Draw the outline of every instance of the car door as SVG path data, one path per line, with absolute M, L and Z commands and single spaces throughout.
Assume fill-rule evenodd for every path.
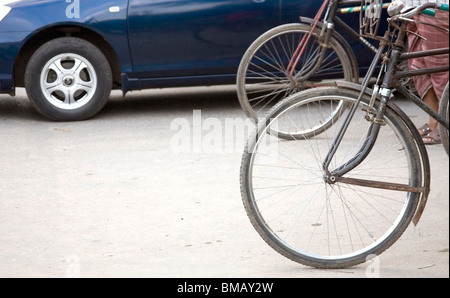
M 202 76 L 222 74 L 231 74 L 235 75 L 239 62 L 248 46 L 263 32 L 279 24 L 279 0 L 129 0 L 129 9 L 128 25 L 129 35 L 129 44 L 133 62 L 133 72 L 129 77 L 140 78 L 154 78 L 169 77 Z
M 301 1 L 297 0 L 280 0 L 281 9 L 280 7 L 281 13 L 281 21 L 284 23 L 299 22 L 299 16 L 314 18 L 316 14 L 323 2 L 323 0 L 305 0 Z

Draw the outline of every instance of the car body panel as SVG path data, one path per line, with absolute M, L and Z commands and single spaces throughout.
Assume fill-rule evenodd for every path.
M 2 32 L 0 35 L 0 92 L 11 92 L 13 88 L 12 76 L 14 67 L 15 60 L 20 49 L 20 46 L 24 39 L 26 39 L 30 32 Z
M 130 47 L 133 59 L 133 67 L 134 75 L 139 78 L 156 78 L 154 77 L 213 75 L 219 73 L 232 73 L 238 63 L 239 57 L 235 54 L 242 52 L 248 45 L 248 41 L 255 38 L 261 31 L 261 24 L 266 20 L 278 19 L 277 1 L 267 1 L 257 4 L 247 0 L 158 0 L 152 1 L 130 0 L 129 15 L 129 33 Z

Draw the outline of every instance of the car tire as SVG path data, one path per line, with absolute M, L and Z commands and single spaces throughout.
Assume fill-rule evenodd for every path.
M 32 56 L 27 65 L 25 72 L 25 88 L 30 101 L 39 113 L 51 120 L 58 121 L 76 121 L 85 120 L 94 116 L 104 107 L 109 98 L 112 87 L 112 72 L 108 61 L 103 53 L 91 43 L 83 39 L 71 37 L 65 37 L 52 40 L 41 46 Z

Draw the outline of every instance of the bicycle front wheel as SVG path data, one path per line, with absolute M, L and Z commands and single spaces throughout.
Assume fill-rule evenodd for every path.
M 251 45 L 244 55 L 239 67 L 237 77 L 237 88 L 239 101 L 244 111 L 248 117 L 256 121 L 264 117 L 268 110 L 282 99 L 298 91 L 326 83 L 326 79 L 341 79 L 352 81 L 358 81 L 356 60 L 352 53 L 348 53 L 340 42 L 332 35 L 328 48 L 324 49 L 319 39 L 320 29 L 315 29 L 299 62 L 292 75 L 288 69 L 289 64 L 299 43 L 312 30 L 310 25 L 297 23 L 278 26 L 262 35 Z M 323 59 L 321 65 L 319 58 L 323 53 Z M 328 113 L 336 113 L 340 110 L 335 110 Z
M 345 108 L 330 129 L 313 137 L 289 140 L 279 137 L 273 133 L 281 125 L 291 125 L 294 132 L 309 118 L 319 118 L 324 114 L 319 103 L 339 100 L 353 105 L 359 94 L 353 91 L 328 87 L 307 90 L 294 95 L 281 102 L 270 111 L 266 119 L 258 125 L 255 135 L 250 138 L 243 156 L 241 168 L 241 191 L 244 205 L 251 222 L 264 240 L 279 253 L 296 262 L 319 268 L 342 268 L 359 264 L 389 248 L 405 231 L 412 219 L 421 197 L 428 186 L 426 168 L 419 150 L 419 142 L 403 119 L 395 111 L 388 107 L 384 119 L 386 125 L 381 128 L 376 142 L 368 157 L 354 169 L 345 175 L 346 178 L 355 178 L 369 182 L 364 186 L 340 182 L 332 183 L 325 179 L 322 165 L 326 155 L 349 110 Z M 355 155 L 366 137 L 370 124 L 365 118 L 366 114 L 359 108 L 332 162 L 333 168 L 338 168 Z M 403 191 L 371 187 L 374 181 L 405 185 L 411 187 Z M 364 98 L 360 107 L 367 106 L 369 98 Z M 309 106 L 312 102 L 316 103 L 314 112 Z

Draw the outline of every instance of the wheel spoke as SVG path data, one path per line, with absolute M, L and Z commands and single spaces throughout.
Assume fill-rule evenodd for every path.
M 57 59 L 53 63 L 52 62 L 48 68 L 49 70 L 53 70 L 58 76 L 63 75 L 64 71 L 64 68 L 61 63 L 61 59 Z
M 51 83 L 45 82 L 43 83 L 44 85 L 45 90 L 43 91 L 46 92 L 47 94 L 51 94 L 56 91 L 62 91 L 62 87 L 59 81 L 57 80 Z
M 74 104 L 76 102 L 74 98 L 74 93 L 71 89 L 67 88 L 63 88 L 62 91 L 64 95 L 64 99 L 63 102 L 68 105 Z

